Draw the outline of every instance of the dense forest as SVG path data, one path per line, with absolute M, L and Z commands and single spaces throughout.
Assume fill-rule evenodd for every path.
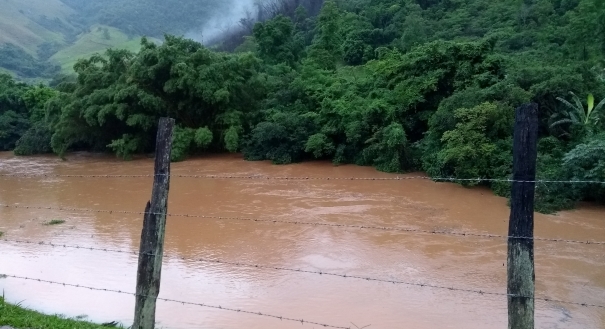
M 512 130 L 515 106 L 531 101 L 540 104 L 539 178 L 559 180 L 605 180 L 605 2 L 597 0 L 369 0 L 325 1 L 316 16 L 311 10 L 316 1 L 282 0 L 283 8 L 249 26 L 250 35 L 228 34 L 212 48 L 188 39 L 167 35 L 161 46 L 143 39 L 140 53 L 114 49 L 78 62 L 74 68 L 77 76 L 54 78 L 50 86 L 22 84 L 5 75 L 0 76 L 0 150 L 12 150 L 19 155 L 53 152 L 61 156 L 72 150 L 111 151 L 123 159 L 153 150 L 158 117 L 169 116 L 177 120 L 172 157 L 175 162 L 206 152 L 241 152 L 247 160 L 270 160 L 277 164 L 316 159 L 370 166 L 386 172 L 425 171 L 432 177 L 483 178 L 510 178 L 512 163 Z M 605 184 L 538 184 L 536 196 L 539 211 L 549 212 L 569 208 L 581 200 L 605 202 Z M 470 182 L 466 185 L 487 184 L 499 195 L 508 195 L 507 183 Z

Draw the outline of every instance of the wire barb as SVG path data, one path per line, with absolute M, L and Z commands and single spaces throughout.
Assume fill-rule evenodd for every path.
M 261 269 L 265 269 L 321 275 L 350 279 L 356 279 L 375 282 L 398 284 L 426 288 L 430 288 L 453 291 L 478 294 L 484 296 L 501 296 L 527 298 L 531 298 L 542 301 L 575 305 L 596 307 L 601 308 L 605 308 L 605 306 L 557 300 L 551 298 L 541 297 L 531 297 L 519 295 L 478 290 L 459 288 L 423 283 L 409 282 L 398 280 L 392 280 L 376 278 L 364 276 L 340 274 L 321 271 L 316 271 L 288 268 L 236 262 L 223 261 L 218 259 L 176 257 L 182 260 L 186 261 L 190 260 L 203 262 Z M 85 247 L 74 245 L 65 245 L 42 242 L 35 242 L 19 240 L 0 239 L 0 241 L 16 243 L 32 244 L 36 244 L 54 247 L 58 247 L 119 253 L 132 254 L 134 252 L 119 250 Z M 155 256 L 155 254 L 144 254 L 150 256 Z
M 311 324 L 320 325 L 325 327 L 345 329 L 350 329 L 350 327 L 335 326 L 321 323 L 290 318 L 279 316 L 248 311 L 237 309 L 211 305 L 202 303 L 197 303 L 177 300 L 157 297 L 158 300 L 179 303 L 185 305 L 193 305 L 224 310 L 244 313 L 265 316 L 283 320 L 300 322 L 302 321 Z M 36 278 L 32 278 L 7 274 L 0 274 L 0 277 L 5 277 L 26 280 L 35 281 L 52 284 L 101 291 L 132 295 L 135 296 L 145 296 L 143 295 L 138 295 L 135 293 L 130 293 L 112 289 L 91 287 L 77 284 L 72 284 L 47 280 Z M 553 303 L 557 303 L 587 307 L 605 308 L 603 305 L 565 301 L 548 298 L 526 296 L 514 294 L 489 292 L 481 292 L 482 295 L 504 296 L 514 298 L 521 298 L 538 300 Z M 449 287 L 440 287 L 455 291 L 474 292 L 478 292 L 478 291 L 467 289 L 460 289 Z M 425 287 L 438 287 L 432 285 L 424 284 Z
M 22 240 L 0 239 L 0 241 L 4 242 L 22 244 L 39 245 L 44 246 L 48 246 L 58 248 L 75 249 L 79 249 L 93 251 L 98 251 L 116 253 L 121 253 L 134 255 L 138 255 L 140 253 L 133 251 L 129 251 L 113 249 L 102 248 L 98 248 L 85 246 L 74 245 L 58 244 L 48 242 L 40 241 L 39 242 Z
M 363 229 L 410 233 L 437 235 L 460 237 L 469 237 L 493 239 L 517 239 L 578 244 L 595 245 L 605 245 L 605 241 L 595 241 L 589 240 L 585 241 L 551 238 L 529 237 L 522 237 L 492 234 L 482 233 L 458 232 L 443 231 L 388 227 L 361 225 L 353 225 L 332 223 L 316 222 L 307 222 L 283 220 L 265 219 L 252 218 L 208 215 L 178 214 L 168 213 L 167 216 L 172 217 L 200 218 L 205 219 L 245 221 L 260 223 L 286 224 L 316 226 L 329 227 L 348 229 Z M 100 213 L 117 214 L 140 215 L 152 214 L 153 215 L 164 215 L 161 213 L 149 213 L 136 211 L 106 210 L 60 207 L 34 206 L 27 206 L 0 204 L 0 208 L 30 209 L 41 210 L 50 210 L 68 212 L 77 212 Z
M 218 179 L 257 180 L 298 181 L 392 181 L 415 180 L 429 180 L 437 182 L 480 182 L 533 183 L 566 184 L 605 184 L 605 181 L 589 180 L 518 180 L 503 178 L 466 178 L 444 177 L 412 176 L 378 177 L 298 177 L 276 176 L 250 175 L 205 175 L 183 174 L 168 174 L 174 178 Z M 99 175 L 47 174 L 18 174 L 0 174 L 0 177 L 21 178 L 121 178 L 146 178 L 153 177 L 156 175 L 150 174 L 128 175 Z
M 248 311 L 202 303 L 189 302 L 172 299 L 158 297 L 157 300 L 182 304 L 183 305 L 190 305 L 223 310 L 243 313 L 274 318 L 282 320 L 298 322 L 304 321 L 304 323 L 322 326 L 327 328 L 346 329 L 351 329 L 350 327 L 338 326 L 316 322 L 291 318 L 258 312 Z M 130 295 L 137 297 L 147 297 L 147 296 L 134 293 L 125 292 L 120 290 L 93 287 L 75 284 L 71 284 L 53 281 L 7 274 L 1 274 L 6 277 L 23 280 L 36 281 L 50 284 L 87 289 L 92 290 L 109 292 Z

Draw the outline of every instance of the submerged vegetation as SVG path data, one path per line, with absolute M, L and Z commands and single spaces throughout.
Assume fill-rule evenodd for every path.
M 54 219 L 44 223 L 44 225 L 48 226 L 64 224 L 67 221 L 60 219 Z
M 176 118 L 173 152 L 174 162 L 205 152 L 241 152 L 247 160 L 269 160 L 278 164 L 315 159 L 369 166 L 388 172 L 423 170 L 433 177 L 509 179 L 512 167 L 512 131 L 515 107 L 530 101 L 540 104 L 539 179 L 605 181 L 605 72 L 605 10 L 603 0 L 534 0 L 512 1 L 464 0 L 325 0 L 317 16 L 308 5 L 275 11 L 282 14 L 250 25 L 249 35 L 239 39 L 229 35 L 216 45 L 217 49 L 235 49 L 229 53 L 207 48 L 193 40 L 167 35 L 162 45 L 143 39 L 138 53 L 114 49 L 75 63 L 75 77 L 56 78 L 51 87 L 24 85 L 5 75 L 0 76 L 0 150 L 13 150 L 20 155 L 53 152 L 61 156 L 72 150 L 110 151 L 126 160 L 134 154 L 152 151 L 158 118 L 165 116 Z M 566 184 L 537 185 L 537 207 L 548 212 L 571 207 L 580 199 L 605 203 L 605 185 L 596 183 Z M 508 194 L 508 183 L 485 183 L 501 196 Z M 297 1 L 282 0 L 281 4 L 292 4 Z

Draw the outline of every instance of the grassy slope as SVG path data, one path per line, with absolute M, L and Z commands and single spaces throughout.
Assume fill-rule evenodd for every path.
M 0 0 L 0 44 L 8 43 L 12 43 L 24 49 L 30 54 L 35 55 L 39 45 L 48 41 L 55 41 L 60 43 L 64 43 L 64 38 L 62 34 L 50 31 L 33 21 L 40 16 L 45 15 L 51 19 L 58 18 L 66 22 L 67 17 L 74 13 L 72 9 L 65 5 L 59 0 Z
M 118 48 L 136 51 L 140 48 L 140 38 L 128 39 L 127 35 L 112 27 L 107 27 L 111 37 L 110 41 L 104 38 L 103 31 L 98 29 L 107 26 L 96 25 L 91 27 L 89 33 L 83 33 L 73 45 L 65 45 L 64 35 L 51 31 L 35 23 L 35 19 L 43 15 L 51 19 L 58 18 L 68 23 L 67 18 L 75 12 L 59 0 L 0 0 L 0 44 L 11 43 L 20 47 L 35 57 L 38 48 L 43 42 L 55 41 L 66 46 L 50 59 L 60 64 L 65 73 L 73 72 L 73 66 L 78 59 L 88 57 L 96 53 L 101 53 L 108 48 Z M 8 72 L 4 69 L 0 68 L 0 72 Z
M 22 308 L 18 306 L 5 303 L 4 299 L 0 296 L 0 326 L 7 325 L 19 329 L 24 328 L 47 329 L 94 329 L 107 328 L 100 325 L 94 324 L 88 322 L 68 319 L 55 315 L 46 315 L 30 310 Z
M 65 72 L 72 72 L 74 64 L 81 58 L 85 58 L 97 53 L 101 53 L 109 48 L 127 49 L 135 52 L 140 49 L 140 38 L 134 38 L 130 40 L 127 36 L 118 29 L 111 27 L 99 25 L 95 25 L 90 28 L 91 32 L 80 35 L 75 43 L 61 50 L 50 58 L 59 64 Z M 104 37 L 103 28 L 107 28 L 110 36 L 109 40 Z

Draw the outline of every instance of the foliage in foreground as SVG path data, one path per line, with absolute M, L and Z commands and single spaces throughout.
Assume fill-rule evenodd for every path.
M 101 325 L 93 324 L 88 322 L 65 318 L 57 315 L 45 315 L 35 311 L 24 308 L 18 305 L 13 305 L 5 302 L 4 298 L 0 296 L 0 327 L 5 325 L 20 329 L 32 328 L 39 329 L 104 329 L 108 328 Z
M 326 1 L 318 17 L 309 17 L 302 6 L 291 17 L 279 16 L 255 25 L 251 34 L 235 53 L 215 52 L 191 40 L 170 36 L 159 46 L 144 39 L 139 54 L 115 49 L 76 63 L 77 79 L 59 81 L 55 88 L 23 86 L 5 77 L 0 80 L 0 148 L 24 155 L 52 151 L 60 155 L 73 150 L 111 151 L 124 159 L 153 149 L 158 117 L 169 116 L 176 119 L 172 160 L 179 161 L 203 152 L 242 152 L 247 160 L 268 160 L 280 164 L 313 159 L 372 166 L 387 173 L 421 169 L 433 177 L 501 179 L 510 177 L 512 168 L 512 135 L 515 107 L 530 101 L 540 104 L 540 142 L 537 172 L 540 179 L 559 180 L 604 180 L 602 142 L 605 131 L 605 111 L 599 100 L 605 99 L 605 11 L 600 0 L 514 2 L 479 0 L 448 1 L 356 0 L 348 1 Z M 538 209 L 548 212 L 571 207 L 580 199 L 605 203 L 602 187 L 591 184 L 540 184 L 537 188 Z M 485 182 L 499 195 L 507 195 L 510 184 Z

